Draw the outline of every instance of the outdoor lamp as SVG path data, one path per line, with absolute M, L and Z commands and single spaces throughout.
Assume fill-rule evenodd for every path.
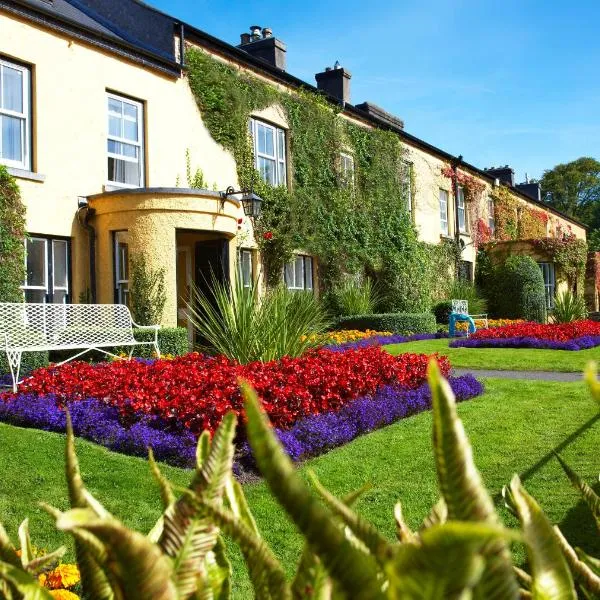
M 261 215 L 262 198 L 256 194 L 251 190 L 245 190 L 235 191 L 231 185 L 223 192 L 221 192 L 222 204 L 223 207 L 226 197 L 242 194 L 241 201 L 245 216 L 252 218 L 257 218 Z

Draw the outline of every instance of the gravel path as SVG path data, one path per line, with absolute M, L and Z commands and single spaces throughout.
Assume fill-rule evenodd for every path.
M 471 368 L 453 368 L 453 374 L 458 376 L 470 373 L 477 377 L 536 380 L 562 382 L 573 382 L 582 381 L 583 378 L 581 373 L 574 373 L 547 371 L 526 371 L 504 370 L 470 369 Z

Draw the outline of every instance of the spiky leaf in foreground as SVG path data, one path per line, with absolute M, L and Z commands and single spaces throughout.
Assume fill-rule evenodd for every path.
M 22 569 L 18 567 L 4 562 L 0 562 L 0 580 L 6 580 L 20 593 L 19 600 L 53 600 L 53 597 L 46 588 L 41 587 L 37 579 Z
M 432 395 L 433 423 L 433 443 L 436 468 L 440 489 L 447 508 L 448 520 L 485 522 L 494 526 L 500 523 L 491 498 L 484 486 L 474 463 L 472 449 L 461 421 L 458 417 L 454 395 L 448 383 L 442 376 L 436 361 L 432 359 L 429 364 L 428 379 Z M 518 597 L 519 591 L 513 569 L 508 543 L 503 538 L 495 538 L 484 548 L 485 564 L 485 573 L 477 590 L 477 594 L 485 598 L 502 600 Z
M 587 363 L 584 373 L 584 378 L 592 395 L 592 396 L 597 403 L 600 409 L 600 383 L 597 377 L 597 366 L 595 361 L 591 361 Z
M 509 489 L 512 503 L 516 510 L 521 523 L 531 570 L 532 581 L 531 588 L 533 597 L 550 600 L 573 600 L 577 598 L 575 591 L 572 577 L 556 535 L 550 522 L 537 503 L 526 491 L 522 486 L 519 477 L 515 475 L 512 480 Z
M 338 526 L 334 522 L 332 513 L 320 504 L 297 474 L 293 465 L 273 433 L 267 417 L 261 408 L 255 392 L 247 383 L 242 382 L 242 391 L 244 396 L 247 419 L 247 434 L 260 470 L 276 498 L 286 510 L 322 561 L 332 577 L 339 582 L 341 588 L 351 597 L 359 599 L 383 598 L 375 562 L 363 553 L 352 546 Z
M 600 577 L 585 563 L 581 561 L 576 552 L 570 545 L 563 535 L 559 528 L 556 525 L 554 528 L 559 544 L 562 549 L 568 564 L 575 579 L 579 585 L 587 590 L 594 596 L 600 598 Z

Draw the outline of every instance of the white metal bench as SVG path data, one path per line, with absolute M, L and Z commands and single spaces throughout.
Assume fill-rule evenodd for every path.
M 92 350 L 97 350 L 107 355 L 120 358 L 106 349 L 118 346 L 130 346 L 129 359 L 132 355 L 134 345 L 153 345 L 159 358 L 158 333 L 160 325 L 140 326 L 133 322 L 128 306 L 115 304 L 56 304 L 34 303 L 0 303 L 0 351 L 6 352 L 11 374 L 13 392 L 17 390 L 22 353 L 55 350 L 83 350 L 68 359 L 57 364 L 64 364 Z M 139 341 L 134 338 L 133 327 L 142 330 L 154 330 L 154 339 L 150 341 Z
M 486 329 L 488 326 L 488 313 L 476 314 L 469 314 L 468 307 L 468 300 L 452 299 L 452 313 L 463 315 L 470 317 L 475 321 L 476 319 L 480 320 L 484 320 Z

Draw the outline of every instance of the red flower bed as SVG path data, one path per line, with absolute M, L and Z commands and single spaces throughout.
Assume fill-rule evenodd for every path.
M 527 322 L 486 329 L 480 329 L 469 338 L 472 339 L 501 339 L 510 338 L 529 337 L 558 342 L 564 342 L 585 336 L 600 336 L 600 323 L 589 320 L 582 320 L 569 323 L 559 324 L 542 324 L 531 322 Z
M 122 361 L 92 365 L 82 362 L 72 362 L 62 366 L 39 369 L 19 387 L 19 394 L 54 395 L 61 401 L 98 398 L 118 407 L 124 418 L 141 413 L 160 417 L 183 425 L 196 434 L 207 428 L 212 432 L 229 409 L 241 414 L 242 402 L 237 378 L 245 378 L 256 388 L 275 426 L 285 428 L 291 426 L 298 418 L 327 411 L 335 411 L 351 400 L 372 393 L 382 385 L 395 384 L 412 388 L 424 383 L 429 356 L 421 354 L 405 354 L 395 357 L 375 346 L 342 352 L 336 352 L 326 349 L 315 350 L 299 358 L 285 358 L 279 361 L 241 365 L 222 357 L 207 357 L 194 353 L 171 360 L 160 360 L 152 362 Z M 450 367 L 447 357 L 437 357 L 442 371 L 447 377 Z

